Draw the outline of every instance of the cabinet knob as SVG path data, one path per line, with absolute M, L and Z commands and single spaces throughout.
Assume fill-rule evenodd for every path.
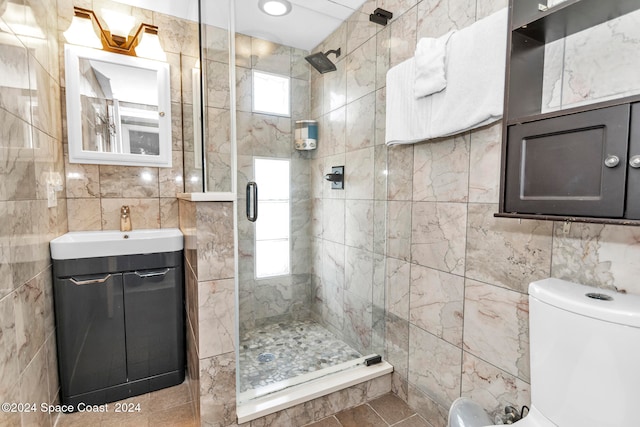
M 640 168 L 640 155 L 636 155 L 632 157 L 631 156 L 629 163 L 629 165 L 633 168 Z
M 611 168 L 615 167 L 619 164 L 620 160 L 618 156 L 614 155 L 610 155 L 605 159 L 604 163 L 606 167 Z

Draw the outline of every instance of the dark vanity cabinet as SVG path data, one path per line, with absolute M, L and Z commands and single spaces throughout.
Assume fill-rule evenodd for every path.
M 589 104 L 552 112 L 542 112 L 542 93 L 546 44 L 636 10 L 640 9 L 640 2 L 636 0 L 569 0 L 547 9 L 544 2 L 528 0 L 510 0 L 510 11 L 503 139 L 500 211 L 495 216 L 628 224 L 640 224 L 640 95 Z
M 61 404 L 68 405 L 107 403 L 182 383 L 184 379 L 185 360 L 182 251 L 162 253 L 78 259 L 54 260 L 54 293 Z

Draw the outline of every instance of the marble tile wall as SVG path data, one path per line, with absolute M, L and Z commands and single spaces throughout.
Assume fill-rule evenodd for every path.
M 238 204 L 239 249 L 240 323 L 242 329 L 289 319 L 303 320 L 309 318 L 310 296 L 310 228 L 311 208 L 309 159 L 312 153 L 295 150 L 293 145 L 295 120 L 309 119 L 309 82 L 310 68 L 304 58 L 309 52 L 241 34 L 236 34 L 236 94 L 238 161 Z M 255 225 L 247 220 L 244 208 L 246 201 L 245 189 L 247 182 L 253 180 L 253 158 L 269 158 L 288 159 L 290 163 L 290 221 L 291 275 L 255 280 Z M 291 89 L 291 118 L 253 112 L 252 70 L 268 72 L 290 77 Z M 220 88 L 226 94 L 229 88 Z M 217 96 L 221 90 L 215 89 Z M 258 183 L 259 189 L 265 188 Z M 259 215 L 257 224 L 262 220 Z
M 311 68 L 311 116 L 320 123 L 318 149 L 312 153 L 311 163 L 312 225 L 312 309 L 314 318 L 363 354 L 382 353 L 383 327 L 385 266 L 386 164 L 387 151 L 384 146 L 384 134 L 379 127 L 384 121 L 384 79 L 376 78 L 389 63 L 390 32 L 386 28 L 370 22 L 368 16 L 375 7 L 375 1 L 368 1 L 316 48 L 314 52 L 340 48 L 342 53 L 337 59 L 331 57 L 338 71 L 322 74 Z M 336 190 L 322 177 L 331 171 L 332 166 L 345 166 L 344 190 Z
M 406 146 L 384 147 L 385 77 L 387 69 L 412 55 L 418 37 L 442 35 L 450 30 L 463 27 L 508 5 L 508 0 L 381 0 L 366 2 L 359 13 L 369 13 L 377 6 L 394 12 L 394 18 L 385 28 L 372 26 L 356 13 L 314 50 L 344 49 L 335 73 L 311 74 L 311 112 L 322 124 L 319 150 L 312 162 L 313 219 L 312 224 L 314 315 L 345 331 L 349 330 L 348 301 L 372 290 L 370 283 L 359 282 L 345 271 L 369 271 L 361 256 L 349 266 L 348 254 L 367 249 L 373 235 L 373 254 L 384 254 L 382 289 L 385 301 L 384 355 L 395 367 L 391 388 L 435 427 L 446 427 L 448 408 L 457 396 L 470 396 L 493 414 L 508 404 L 519 406 L 530 403 L 530 389 L 527 286 L 531 281 L 547 277 L 557 277 L 599 287 L 640 294 L 637 282 L 640 232 L 633 227 L 573 223 L 568 231 L 553 222 L 493 218 L 498 209 L 501 141 L 501 123 L 448 138 Z M 640 35 L 634 14 L 606 24 L 591 34 L 581 34 L 551 51 L 548 63 L 545 102 L 558 106 L 604 96 L 626 94 L 638 87 L 636 76 L 627 75 L 638 55 L 626 54 Z M 356 192 L 330 190 L 321 177 L 331 166 L 350 162 L 358 152 Z M 583 46 L 606 34 L 606 38 L 595 43 L 596 58 Z M 362 204 L 374 200 L 373 216 L 363 213 Z M 374 167 L 368 166 L 364 150 L 372 146 Z M 377 235 L 379 217 L 384 231 L 381 240 Z M 347 186 L 353 168 L 346 164 Z M 382 241 L 384 251 L 377 253 L 377 241 Z M 359 332 L 367 331 L 366 323 L 359 323 Z M 346 222 L 332 221 L 344 214 Z M 375 204 L 384 206 L 380 217 Z M 373 227 L 362 225 L 372 219 Z M 356 54 L 359 48 L 369 54 Z M 373 280 L 373 295 L 378 284 Z
M 67 205 L 64 189 L 56 192 L 57 206 L 47 207 L 47 180 L 64 175 L 64 164 L 60 108 L 60 83 L 58 73 L 58 31 L 55 2 L 28 0 L 19 4 L 24 10 L 24 16 L 4 12 L 11 5 L 0 1 L 0 215 L 2 219 L 0 227 L 0 402 L 31 402 L 52 404 L 58 401 L 58 383 L 51 265 L 49 241 L 67 231 Z M 0 424 L 15 426 L 26 425 L 52 426 L 56 418 L 38 411 L 30 413 L 0 413 Z
M 133 228 L 165 228 L 178 227 L 178 204 L 176 193 L 185 192 L 185 178 L 191 187 L 196 186 L 201 191 L 201 171 L 187 168 L 183 170 L 183 161 L 189 165 L 194 165 L 193 150 L 193 105 L 191 69 L 195 66 L 199 53 L 198 28 L 197 23 L 108 0 L 57 0 L 58 33 L 55 52 L 60 52 L 56 60 L 56 71 L 59 67 L 59 78 L 62 88 L 60 100 L 56 105 L 56 110 L 61 109 L 63 118 L 62 138 L 65 145 L 66 194 L 68 202 L 69 231 L 119 229 L 119 212 L 122 205 L 130 205 Z M 66 130 L 66 108 L 64 98 L 64 59 L 63 48 L 65 41 L 62 33 L 70 25 L 74 6 L 91 9 L 99 13 L 104 8 L 128 14 L 136 18 L 138 24 L 143 22 L 158 26 L 160 41 L 170 66 L 172 133 L 172 168 L 165 168 L 99 165 L 69 163 Z
M 194 202 L 179 200 L 180 230 L 185 234 L 185 256 L 187 331 L 187 370 L 193 400 L 194 412 L 201 425 L 226 427 L 235 424 L 236 385 L 235 380 L 236 346 L 234 262 L 233 202 Z

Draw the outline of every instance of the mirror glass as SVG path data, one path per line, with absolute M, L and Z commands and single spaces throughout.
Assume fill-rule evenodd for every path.
M 169 66 L 165 63 L 86 48 L 66 45 L 65 50 L 67 116 L 70 163 L 108 164 L 171 167 L 171 130 L 169 80 Z

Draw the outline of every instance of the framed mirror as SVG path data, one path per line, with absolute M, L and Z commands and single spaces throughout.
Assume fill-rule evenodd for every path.
M 169 65 L 166 63 L 77 46 L 65 45 L 65 67 L 67 123 L 69 147 L 69 162 L 76 163 L 171 167 L 172 151 L 169 73 Z

